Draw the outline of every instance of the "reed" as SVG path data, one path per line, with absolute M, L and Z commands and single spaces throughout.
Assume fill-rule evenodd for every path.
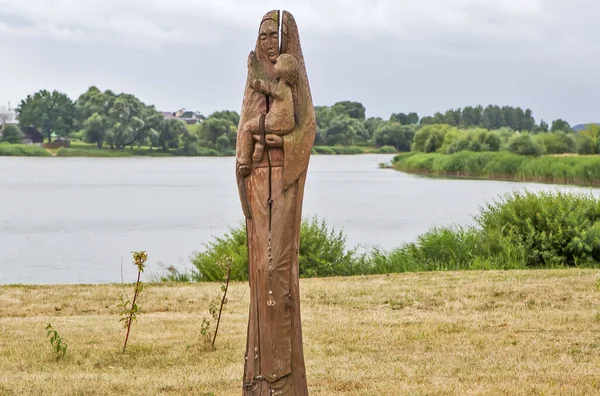
M 463 151 L 447 155 L 436 153 L 427 154 L 423 153 L 410 153 L 397 155 L 393 161 L 393 168 L 407 173 L 465 178 L 477 178 L 558 184 L 564 184 L 588 186 L 600 186 L 600 156 L 580 156 L 576 155 L 568 156 L 557 156 L 549 155 L 538 157 L 522 156 L 506 152 L 478 152 Z

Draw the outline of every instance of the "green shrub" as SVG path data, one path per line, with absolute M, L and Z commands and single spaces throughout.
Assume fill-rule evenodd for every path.
M 596 142 L 591 137 L 582 135 L 581 134 L 576 137 L 576 150 L 578 154 L 585 155 L 595 154 L 597 151 L 597 147 Z
M 512 137 L 509 141 L 508 147 L 508 151 L 515 154 L 521 155 L 534 156 L 538 156 L 542 154 L 542 147 L 532 139 L 531 135 L 527 133 L 522 133 Z
M 588 194 L 565 193 L 559 191 L 554 193 L 546 192 L 535 193 L 525 192 L 515 192 L 501 200 L 486 204 L 476 219 L 484 235 L 499 236 L 514 245 L 522 246 L 526 254 L 526 263 L 528 267 L 544 267 L 586 265 L 600 260 L 600 201 Z
M 377 152 L 383 154 L 393 154 L 397 153 L 397 151 L 395 147 L 385 145 L 387 146 L 383 146 L 378 149 Z
M 467 227 L 456 226 L 435 228 L 419 236 L 415 242 L 389 252 L 374 249 L 368 257 L 369 268 L 372 273 L 380 274 L 392 272 L 481 269 L 549 268 L 572 266 L 587 267 L 600 267 L 600 201 L 591 195 L 554 192 L 531 193 L 527 192 L 514 192 L 483 206 L 475 219 L 476 225 Z
M 421 271 L 446 271 L 455 270 L 549 268 L 573 266 L 600 268 L 600 200 L 589 194 L 578 194 L 559 192 L 513 192 L 482 206 L 472 226 L 459 226 L 437 227 L 417 237 L 415 242 L 406 244 L 389 252 L 375 248 L 365 255 L 358 255 L 355 249 L 347 249 L 345 234 L 326 227 L 326 223 L 315 218 L 303 221 L 300 230 L 301 238 L 299 255 L 300 277 L 346 276 Z M 245 227 L 239 227 L 207 244 L 205 251 L 194 254 L 192 258 L 194 269 L 188 273 L 181 273 L 169 268 L 170 275 L 163 277 L 162 281 L 217 281 L 223 278 L 223 267 L 217 263 L 225 254 L 233 258 L 231 280 L 247 280 L 248 268 Z
M 575 141 L 574 136 L 561 131 L 553 133 L 540 133 L 534 136 L 534 141 L 544 148 L 544 151 L 548 154 L 553 154 L 572 153 L 576 152 Z
M 313 148 L 313 152 L 317 154 L 334 155 L 336 154 L 332 147 L 328 146 L 314 146 Z
M 38 146 L 17 144 L 0 143 L 0 156 L 37 156 L 46 157 L 51 155 L 48 151 Z
M 411 149 L 412 151 L 425 152 L 436 152 L 441 149 L 446 134 L 459 131 L 456 128 L 445 124 L 433 124 L 431 125 L 426 125 L 421 128 L 415 133 Z
M 325 221 L 319 221 L 316 217 L 309 220 L 302 221 L 300 231 L 299 264 L 300 277 L 319 277 L 356 275 L 365 273 L 361 260 L 356 258 L 356 248 L 350 249 L 346 248 L 346 237 L 341 230 L 328 229 Z
M 5 142 L 9 143 L 14 144 L 22 143 L 23 135 L 20 129 L 17 125 L 7 124 L 2 127 L 0 137 L 0 142 Z
M 325 222 L 314 218 L 308 220 L 303 220 L 300 230 L 299 269 L 301 277 L 314 277 L 339 276 L 363 274 L 368 272 L 366 264 L 356 253 L 356 249 L 347 249 L 346 244 L 346 238 L 343 232 L 328 228 Z M 233 260 L 231 275 L 231 280 L 248 280 L 248 259 L 246 231 L 244 226 L 240 226 L 221 237 L 217 237 L 205 246 L 205 250 L 201 252 L 195 252 L 192 256 L 193 269 L 189 276 L 195 281 L 216 281 L 223 278 L 222 268 L 218 264 L 219 259 L 224 255 L 229 255 Z M 186 279 L 178 273 L 171 280 Z

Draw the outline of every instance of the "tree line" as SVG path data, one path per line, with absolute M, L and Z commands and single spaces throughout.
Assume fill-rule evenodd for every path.
M 423 125 L 415 134 L 411 146 L 411 151 L 415 152 L 452 154 L 463 151 L 480 152 L 490 152 L 507 151 L 515 154 L 535 156 L 546 154 L 563 154 L 567 153 L 590 154 L 600 154 L 600 124 L 589 124 L 582 130 L 578 132 L 573 131 L 567 132 L 561 130 L 542 133 L 518 132 L 506 127 L 495 130 L 490 130 L 483 128 L 474 128 L 462 129 L 446 124 Z
M 115 149 L 138 146 L 145 146 L 165 151 L 174 151 L 180 155 L 198 155 L 200 151 L 209 149 L 222 154 L 232 154 L 235 150 L 239 114 L 234 111 L 220 111 L 213 113 L 199 124 L 189 125 L 180 119 L 166 118 L 152 105 L 146 104 L 133 95 L 125 93 L 117 94 L 110 90 L 103 91 L 93 86 L 73 101 L 66 94 L 56 91 L 41 90 L 24 98 L 16 109 L 21 126 L 35 126 L 50 142 L 53 136 L 68 137 L 94 144 L 99 148 L 108 147 Z M 550 127 L 543 119 L 537 124 L 531 110 L 518 107 L 489 105 L 459 108 L 421 118 L 416 112 L 394 113 L 386 120 L 379 117 L 366 117 L 366 109 L 362 103 L 353 101 L 340 101 L 331 106 L 315 106 L 317 129 L 315 146 L 391 146 L 400 151 L 410 151 L 416 132 L 427 126 L 443 124 L 462 129 L 477 128 L 492 130 L 508 128 L 514 131 L 527 131 L 533 133 L 564 131 L 571 132 L 571 126 L 564 120 L 555 120 Z M 10 131 L 11 140 L 16 142 L 15 131 Z

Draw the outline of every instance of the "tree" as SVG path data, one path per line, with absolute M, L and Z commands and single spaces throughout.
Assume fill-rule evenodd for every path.
M 329 126 L 329 124 L 334 116 L 333 112 L 330 111 L 330 107 L 326 106 L 314 106 L 315 112 L 317 128 L 319 130 L 326 130 Z
M 75 105 L 67 95 L 56 91 L 41 90 L 32 95 L 28 95 L 18 106 L 17 111 L 21 127 L 34 126 L 43 134 L 47 136 L 50 144 L 52 132 L 61 137 L 67 137 L 72 130 L 75 113 Z
M 216 149 L 220 149 L 224 143 L 223 139 L 218 145 L 217 141 L 221 136 L 225 136 L 231 143 L 232 137 L 235 138 L 237 128 L 231 120 L 218 118 L 209 117 L 200 124 L 200 133 L 202 145 L 208 147 Z
M 549 128 L 549 125 L 542 119 L 538 128 L 539 131 L 542 132 L 548 132 Z
M 408 114 L 402 113 L 393 113 L 390 117 L 389 121 L 392 122 L 396 122 L 401 124 L 402 125 L 409 125 L 418 124 L 419 120 L 419 117 L 417 113 L 413 112 L 412 112 Z
M 408 124 L 411 125 L 415 125 L 419 123 L 419 117 L 417 113 L 416 112 L 412 112 L 408 114 Z
M 549 154 L 553 154 L 572 153 L 576 151 L 575 144 L 575 140 L 572 133 L 571 135 L 561 131 L 551 133 L 543 133 L 535 135 L 535 140 L 542 145 L 545 149 L 545 153 Z
M 577 152 L 580 154 L 593 154 L 600 153 L 600 124 L 587 124 L 584 130 L 580 131 L 580 132 L 576 139 Z
M 95 143 L 99 149 L 101 149 L 105 139 L 105 133 L 106 131 L 104 123 L 104 119 L 99 113 L 95 113 L 85 121 L 83 125 L 85 141 L 89 143 Z
M 518 131 L 522 131 L 527 130 L 527 125 L 525 113 L 523 109 L 519 107 L 518 106 L 515 110 L 515 115 L 516 123 L 517 127 L 512 130 Z
M 351 117 L 345 114 L 343 114 L 335 117 L 331 122 L 329 127 L 326 132 L 326 141 L 328 145 L 342 145 L 346 146 L 355 144 L 357 140 L 361 140 L 361 136 L 369 135 L 363 123 L 357 119 Z
M 482 126 L 487 129 L 492 130 L 501 128 L 506 125 L 504 118 L 504 114 L 499 106 L 495 106 L 489 105 L 483 110 L 482 121 Z
M 561 119 L 558 119 L 554 121 L 553 120 L 551 128 L 551 132 L 557 132 L 559 131 L 568 132 L 572 131 L 572 129 L 568 122 L 565 121 Z
M 15 125 L 9 124 L 5 124 L 2 129 L 0 129 L 1 133 L 0 137 L 0 141 L 4 142 L 13 143 L 22 143 L 23 135 L 20 129 Z
M 199 145 L 201 133 L 201 124 L 196 124 L 194 125 L 187 125 L 186 129 L 182 133 L 179 137 L 179 145 L 178 154 L 183 155 L 193 156 L 199 154 Z
M 506 126 L 514 130 L 519 130 L 520 126 L 518 120 L 516 109 L 510 106 L 503 106 L 502 109 L 503 117 L 505 126 Z
M 382 119 L 378 117 L 371 117 L 367 119 L 366 119 L 364 123 L 364 126 L 368 134 L 369 138 L 369 140 L 371 140 L 375 134 L 375 133 L 379 127 L 385 124 L 386 122 Z
M 441 147 L 444 141 L 444 136 L 448 133 L 456 131 L 458 130 L 446 124 L 433 124 L 424 126 L 415 133 L 411 149 L 412 151 L 425 152 L 429 152 L 438 151 Z
M 509 140 L 508 151 L 509 151 L 515 154 L 522 155 L 534 156 L 538 156 L 542 154 L 542 147 L 532 139 L 531 135 L 527 133 L 520 133 L 515 135 Z
M 473 107 L 467 106 L 462 110 L 461 127 L 466 128 L 478 126 L 481 126 L 483 109 L 482 106 Z
M 443 117 L 444 123 L 452 126 L 456 126 L 460 125 L 462 116 L 462 111 L 459 107 L 458 109 L 453 109 L 447 110 Z
M 414 137 L 416 129 L 415 125 L 403 125 L 398 122 L 387 122 L 389 123 L 382 124 L 375 133 L 374 138 L 376 145 L 381 146 L 387 145 L 395 147 L 399 152 L 408 152 L 411 148 L 411 143 Z
M 426 117 L 422 117 L 419 122 L 420 125 L 430 125 L 435 124 L 435 120 L 434 117 L 430 116 L 424 116 Z
M 228 120 L 232 122 L 236 127 L 239 125 L 240 116 L 236 111 L 224 110 L 222 111 L 218 111 L 211 114 L 210 114 L 208 118 L 215 118 Z
M 597 145 L 595 141 L 591 137 L 579 134 L 576 138 L 577 153 L 581 155 L 586 155 L 595 154 L 597 150 Z
M 83 129 L 85 123 L 93 114 L 97 114 L 104 119 L 108 117 L 108 114 L 117 96 L 111 91 L 101 92 L 97 87 L 92 86 L 75 101 L 75 118 L 74 123 L 75 129 Z
M 112 147 L 120 149 L 137 144 L 143 144 L 150 136 L 158 135 L 163 123 L 163 116 L 152 106 L 147 106 L 134 96 L 130 94 L 121 94 L 116 97 L 109 110 L 105 126 L 107 127 L 106 140 Z
M 157 145 L 161 147 L 165 153 L 169 148 L 177 149 L 179 145 L 179 137 L 187 131 L 186 125 L 187 125 L 184 121 L 176 119 L 169 119 L 164 121 L 158 131 L 158 140 Z
M 351 118 L 362 120 L 365 120 L 365 115 L 366 111 L 364 106 L 360 102 L 345 101 L 335 103 L 331 108 L 335 116 L 343 115 L 347 115 Z
M 534 131 L 535 127 L 535 120 L 533 116 L 532 110 L 526 108 L 525 112 L 524 125 L 523 123 L 521 131 Z
M 392 113 L 390 117 L 389 121 L 393 123 L 398 123 L 402 125 L 407 125 L 409 124 L 408 120 L 408 116 L 404 113 Z

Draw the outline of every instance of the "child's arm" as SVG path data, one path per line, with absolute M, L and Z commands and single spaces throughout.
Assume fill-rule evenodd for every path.
M 284 99 L 280 89 L 279 84 L 270 83 L 259 79 L 253 81 L 252 87 L 255 91 L 260 92 L 273 97 L 276 99 Z

